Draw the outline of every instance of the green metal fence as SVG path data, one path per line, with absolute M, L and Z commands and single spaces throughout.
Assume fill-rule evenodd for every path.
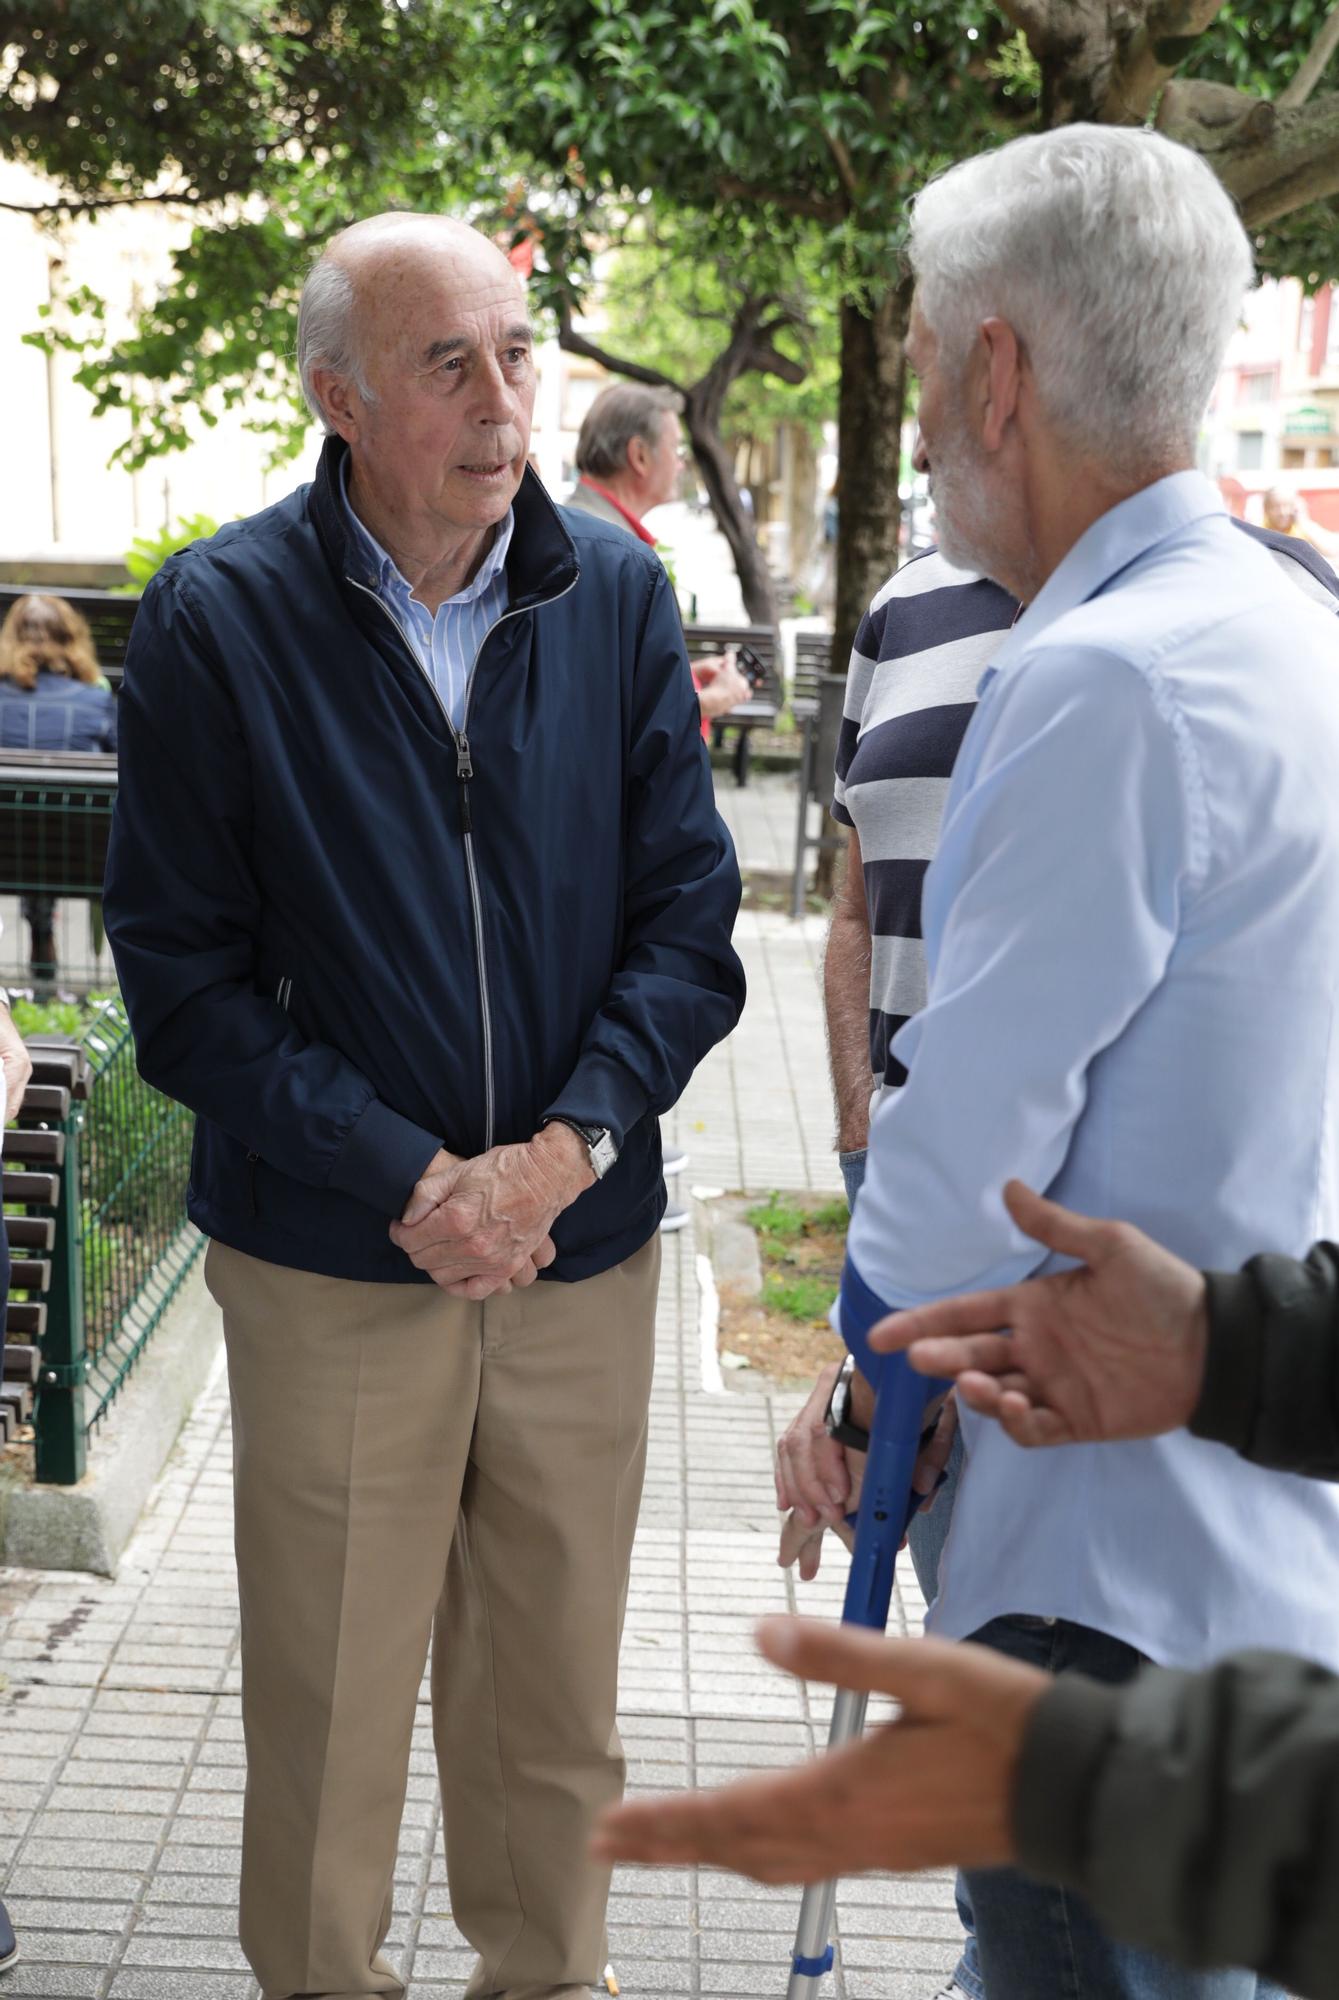
M 205 1243 L 185 1216 L 184 1199 L 192 1133 L 192 1114 L 148 1086 L 137 1073 L 129 1024 L 119 1000 L 102 1002 L 81 1038 L 90 1069 L 88 1100 L 74 1103 L 65 1124 L 66 1150 L 57 1209 L 55 1249 L 35 1422 L 38 1480 L 71 1484 L 83 1474 L 89 1435 L 108 1410 Z

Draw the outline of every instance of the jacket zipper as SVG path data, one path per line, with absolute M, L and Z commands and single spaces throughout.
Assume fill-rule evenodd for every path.
M 460 787 L 461 821 L 476 943 L 477 970 L 484 1051 L 485 1083 L 485 1151 L 491 1150 L 494 1142 L 495 1102 L 492 1024 L 482 907 L 474 847 L 469 785 L 474 770 L 467 728 L 470 700 L 479 659 L 491 635 L 509 618 L 519 614 L 519 609 L 508 608 L 483 634 L 467 677 L 461 712 L 461 726 L 458 731 L 433 678 L 421 660 L 398 618 L 377 592 L 348 575 L 345 581 L 371 598 L 396 629 L 412 659 L 434 695 L 456 750 L 457 774 Z M 555 602 L 574 588 L 575 580 L 546 602 Z
M 248 1176 L 249 1211 L 252 1219 L 257 1217 L 258 1212 L 255 1182 L 256 1168 L 261 1157 L 256 1150 L 248 1150 L 246 1157 Z M 291 977 L 281 976 L 276 989 L 276 1000 L 284 1011 L 288 1011 L 291 997 L 292 981 Z

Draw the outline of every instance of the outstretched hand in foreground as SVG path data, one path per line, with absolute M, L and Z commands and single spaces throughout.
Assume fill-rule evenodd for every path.
M 682 1794 L 620 1805 L 601 1816 L 591 1850 L 598 1861 L 711 1864 L 769 1883 L 807 1883 L 870 1870 L 904 1872 L 949 1866 L 990 1867 L 1015 1859 L 1011 1819 L 1015 1769 L 1032 1709 L 1051 1684 L 1047 1674 L 976 1646 L 924 1639 L 894 1640 L 850 1627 L 791 1618 L 771 1618 L 759 1626 L 759 1648 L 774 1664 L 804 1679 L 894 1696 L 902 1706 L 898 1718 L 795 1769 L 749 1779 L 718 1791 Z
M 906 1351 L 911 1367 L 926 1375 L 955 1379 L 959 1397 L 969 1408 L 997 1420 L 1014 1442 L 1026 1447 L 1149 1437 L 1187 1424 L 1200 1398 L 1208 1337 L 1205 1277 L 1128 1224 L 1079 1216 L 1013 1180 L 1004 1189 L 1004 1203 L 1019 1229 L 1052 1251 L 1081 1260 L 1077 1268 L 896 1313 L 873 1328 L 869 1344 L 879 1352 Z

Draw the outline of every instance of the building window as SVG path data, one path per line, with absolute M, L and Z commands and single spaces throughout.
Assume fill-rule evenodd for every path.
M 1275 394 L 1275 372 L 1272 367 L 1267 369 L 1243 371 L 1240 378 L 1239 402 L 1243 404 L 1262 404 L 1272 402 Z
M 1259 431 L 1243 431 L 1238 436 L 1237 469 L 1242 470 L 1251 470 L 1262 469 L 1264 462 L 1264 433 Z

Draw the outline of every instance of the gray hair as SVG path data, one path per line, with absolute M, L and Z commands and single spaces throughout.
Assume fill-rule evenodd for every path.
M 598 477 L 614 475 L 626 469 L 628 444 L 638 436 L 652 447 L 659 442 L 665 414 L 679 415 L 683 408 L 683 397 L 671 388 L 621 382 L 605 389 L 595 398 L 581 426 L 576 449 L 577 470 Z
M 351 378 L 366 403 L 377 399 L 369 384 L 354 332 L 356 289 L 348 271 L 326 252 L 319 258 L 307 276 L 300 299 L 297 338 L 297 357 L 302 393 L 314 418 L 327 433 L 333 429 L 312 380 L 315 370 L 328 370 Z
M 949 372 L 962 369 L 981 322 L 995 315 L 1009 322 L 1029 356 L 1042 409 L 1068 443 L 1136 478 L 1170 459 L 1193 458 L 1197 433 L 1253 274 L 1252 252 L 1232 201 L 1199 155 L 1152 132 L 1078 124 L 1016 141 L 962 163 L 927 184 L 913 203 L 909 251 L 921 314 L 938 341 Z

